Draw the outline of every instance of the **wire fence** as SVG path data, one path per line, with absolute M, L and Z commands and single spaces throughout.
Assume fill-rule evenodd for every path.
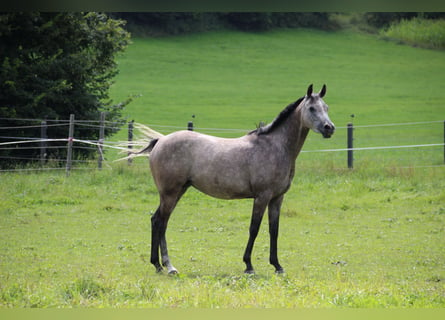
M 0 118 L 5 125 L 0 126 L 0 148 L 0 161 L 25 161 L 41 163 L 39 167 L 3 169 L 0 172 L 27 171 L 66 170 L 68 176 L 70 169 L 82 170 L 95 168 L 91 164 L 97 163 L 97 168 L 102 168 L 102 163 L 106 163 L 104 155 L 107 148 L 127 152 L 129 148 L 118 145 L 122 142 L 112 141 L 105 141 L 103 133 L 106 128 L 116 131 L 120 129 L 121 123 L 106 121 L 103 114 L 100 120 L 75 120 L 73 114 L 71 120 L 66 120 L 11 118 Z M 310 142 L 306 142 L 299 159 L 321 159 L 329 161 L 335 166 L 353 168 L 355 163 L 386 162 L 393 166 L 444 166 L 445 160 L 445 120 L 359 125 L 337 126 L 335 137 L 326 142 L 322 140 L 309 137 Z M 185 127 L 153 124 L 148 126 L 165 134 L 175 131 L 187 129 L 209 134 L 227 137 L 241 136 L 251 131 L 251 129 L 193 127 L 193 123 L 189 122 Z M 97 150 L 97 159 L 91 160 L 73 159 L 72 154 L 65 159 L 52 159 L 46 158 L 46 152 L 51 149 L 58 149 L 69 150 L 76 149 Z M 78 134 L 83 128 L 100 130 L 99 139 L 75 138 L 72 133 L 75 125 Z M 31 157 L 3 155 L 1 152 L 7 150 L 40 150 L 40 156 Z M 54 139 L 47 137 L 47 129 L 53 127 L 66 127 L 67 137 Z M 13 130 L 21 130 L 25 132 L 29 129 L 40 129 L 41 136 L 18 137 L 7 134 Z M 133 122 L 128 122 L 128 138 L 132 141 L 133 133 Z M 23 122 L 23 126 L 13 125 L 7 126 L 8 120 L 12 123 Z M 51 160 L 60 165 L 51 167 Z M 48 145 L 55 141 L 60 145 Z M 313 155 L 317 154 L 323 154 L 322 158 Z M 61 168 L 60 163 L 66 164 Z M 80 166 L 85 163 L 89 166 Z

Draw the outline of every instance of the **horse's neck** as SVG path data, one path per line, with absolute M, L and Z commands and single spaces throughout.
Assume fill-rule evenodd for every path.
M 296 159 L 300 152 L 303 146 L 307 136 L 309 132 L 309 129 L 300 127 L 295 137 L 297 138 L 295 139 L 296 145 L 293 146 L 294 154 L 295 159 Z
M 303 146 L 307 136 L 309 132 L 309 129 L 303 127 L 299 110 L 296 110 L 294 114 L 287 119 L 283 124 L 279 131 L 280 136 L 281 134 L 280 140 L 284 143 L 286 148 L 294 161 L 295 161 Z

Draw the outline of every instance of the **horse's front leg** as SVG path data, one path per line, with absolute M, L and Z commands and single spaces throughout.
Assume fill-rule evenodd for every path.
M 277 248 L 277 244 L 279 228 L 279 223 L 280 211 L 284 196 L 283 195 L 278 197 L 271 200 L 269 204 L 268 212 L 269 218 L 270 247 L 270 262 L 275 268 L 277 273 L 284 273 L 284 270 L 279 263 L 278 259 Z
M 246 264 L 246 268 L 244 272 L 248 274 L 254 274 L 254 270 L 251 261 L 251 256 L 255 240 L 258 234 L 262 219 L 269 200 L 269 198 L 261 197 L 257 197 L 259 198 L 255 198 L 253 208 L 250 227 L 249 232 L 249 239 L 244 253 L 243 260 Z

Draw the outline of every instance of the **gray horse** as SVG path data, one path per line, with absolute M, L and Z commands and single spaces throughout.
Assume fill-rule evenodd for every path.
M 268 207 L 270 240 L 270 263 L 275 267 L 276 273 L 284 273 L 283 269 L 279 263 L 277 255 L 277 244 L 280 210 L 284 195 L 290 187 L 295 171 L 295 162 L 310 129 L 328 138 L 334 133 L 335 128 L 328 115 L 328 107 L 322 99 L 326 92 L 325 84 L 319 93 L 313 93 L 313 86 L 309 85 L 306 96 L 287 106 L 270 125 L 260 127 L 244 136 L 233 139 L 225 139 L 189 131 L 179 131 L 153 140 L 141 153 L 149 153 L 151 171 L 160 196 L 160 204 L 152 218 L 151 262 L 159 273 L 165 266 L 170 275 L 178 272 L 170 263 L 165 235 L 169 218 L 177 203 L 191 185 L 206 194 L 220 199 L 230 199 L 253 198 L 254 202 L 247 246 L 243 258 L 246 265 L 245 273 L 255 273 L 251 261 L 251 254 L 266 207 Z M 159 249 L 162 257 L 162 266 L 159 260 Z

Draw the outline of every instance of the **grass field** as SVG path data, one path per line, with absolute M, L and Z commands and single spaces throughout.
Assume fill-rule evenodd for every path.
M 91 168 L 74 170 L 67 179 L 63 171 L 8 173 L 0 174 L 0 307 L 221 307 L 236 308 L 259 307 L 345 307 L 428 308 L 445 306 L 445 170 L 443 166 L 443 147 L 396 151 L 363 151 L 356 154 L 357 165 L 354 170 L 345 169 L 346 159 L 343 153 L 302 153 L 297 161 L 297 174 L 283 204 L 278 253 L 286 274 L 277 277 L 268 263 L 269 238 L 265 219 L 253 252 L 253 260 L 257 275 L 244 276 L 242 256 L 247 239 L 252 200 L 229 201 L 217 200 L 190 189 L 173 214 L 167 234 L 172 262 L 181 273 L 177 278 L 155 273 L 149 262 L 150 215 L 158 205 L 157 193 L 145 159 L 137 159 L 131 168 L 125 164 L 108 162 L 102 172 Z M 235 136 L 253 128 L 260 121 L 270 121 L 289 103 L 303 95 L 309 82 L 319 89 L 324 82 L 329 87 L 325 100 L 330 106 L 331 119 L 342 128 L 355 113 L 354 124 L 361 125 L 445 120 L 444 98 L 445 66 L 444 52 L 401 46 L 369 36 L 345 32 L 333 33 L 305 30 L 253 33 L 220 32 L 158 39 L 135 39 L 125 55 L 119 59 L 121 72 L 112 90 L 113 99 L 120 101 L 133 94 L 142 94 L 125 110 L 129 117 L 166 133 L 185 126 L 194 113 L 197 128 L 243 129 L 234 133 L 217 131 L 216 135 Z M 356 128 L 356 146 L 370 146 L 443 143 L 443 124 L 438 122 L 426 125 Z M 312 132 L 309 136 L 305 151 L 346 147 L 345 129 L 339 128 L 333 138 L 326 141 Z M 113 139 L 125 140 L 125 131 Z M 109 152 L 108 159 L 118 156 Z
M 234 201 L 216 200 L 192 190 L 185 195 L 172 217 L 168 233 L 172 261 L 182 274 L 176 277 L 156 274 L 149 262 L 150 214 L 157 206 L 156 191 L 148 171 L 141 163 L 132 168 L 121 166 L 102 171 L 75 171 L 68 180 L 60 173 L 18 174 L 2 174 L 1 200 L 0 305 L 4 307 L 67 307 L 71 306 L 158 307 L 393 307 L 443 307 L 445 303 L 444 242 L 445 202 L 443 168 L 399 169 L 380 171 L 319 170 L 315 172 L 300 172 L 286 198 L 283 206 L 279 245 L 279 255 L 287 273 L 283 276 L 276 276 L 268 262 L 268 228 L 263 224 L 253 254 L 257 276 L 244 276 L 242 256 L 247 239 L 252 200 Z
M 326 100 L 332 107 L 332 117 L 335 122 L 345 125 L 350 119 L 350 114 L 355 114 L 357 123 L 366 124 L 401 122 L 417 120 L 437 120 L 438 113 L 444 114 L 442 103 L 444 96 L 441 86 L 445 79 L 444 52 L 411 48 L 380 40 L 372 36 L 345 32 L 331 33 L 309 30 L 293 30 L 253 34 L 249 33 L 218 32 L 157 39 L 134 39 L 126 54 L 120 60 L 121 72 L 111 93 L 116 101 L 124 100 L 129 94 L 142 94 L 127 110 L 129 117 L 141 122 L 171 126 L 184 126 L 194 113 L 196 117 L 197 127 L 250 128 L 260 121 L 271 121 L 281 109 L 304 94 L 308 85 L 312 83 L 319 89 L 325 82 L 329 88 Z
M 332 139 L 324 140 L 316 135 L 310 135 L 304 149 L 311 150 L 346 148 L 346 125 L 353 120 L 355 126 L 445 120 L 445 92 L 441 89 L 445 79 L 445 52 L 408 47 L 381 40 L 374 36 L 347 32 L 330 33 L 311 30 L 289 30 L 254 34 L 248 33 L 220 32 L 156 39 L 135 39 L 124 56 L 119 60 L 121 71 L 112 90 L 112 96 L 117 101 L 125 100 L 129 95 L 142 95 L 127 107 L 128 118 L 149 125 L 165 134 L 185 127 L 195 114 L 194 124 L 201 132 L 231 137 L 243 135 L 261 121 L 270 122 L 289 103 L 304 95 L 308 85 L 313 82 L 317 91 L 326 82 L 328 90 L 325 100 L 330 106 L 330 117 L 339 128 Z M 430 123 L 425 125 L 359 128 L 355 130 L 355 146 L 360 147 L 443 143 L 443 123 Z M 435 165 L 443 163 L 443 154 L 440 147 L 430 148 L 395 150 L 396 156 L 388 155 L 387 151 L 365 152 L 356 155 L 357 161 L 375 161 L 375 157 L 381 158 L 388 165 Z M 346 162 L 344 154 L 332 153 L 328 156 L 335 165 L 344 166 Z M 204 128 L 239 129 L 232 132 Z M 319 158 L 319 154 L 311 153 L 309 159 Z M 118 138 L 125 139 L 125 131 Z M 302 155 L 301 162 L 307 157 Z

